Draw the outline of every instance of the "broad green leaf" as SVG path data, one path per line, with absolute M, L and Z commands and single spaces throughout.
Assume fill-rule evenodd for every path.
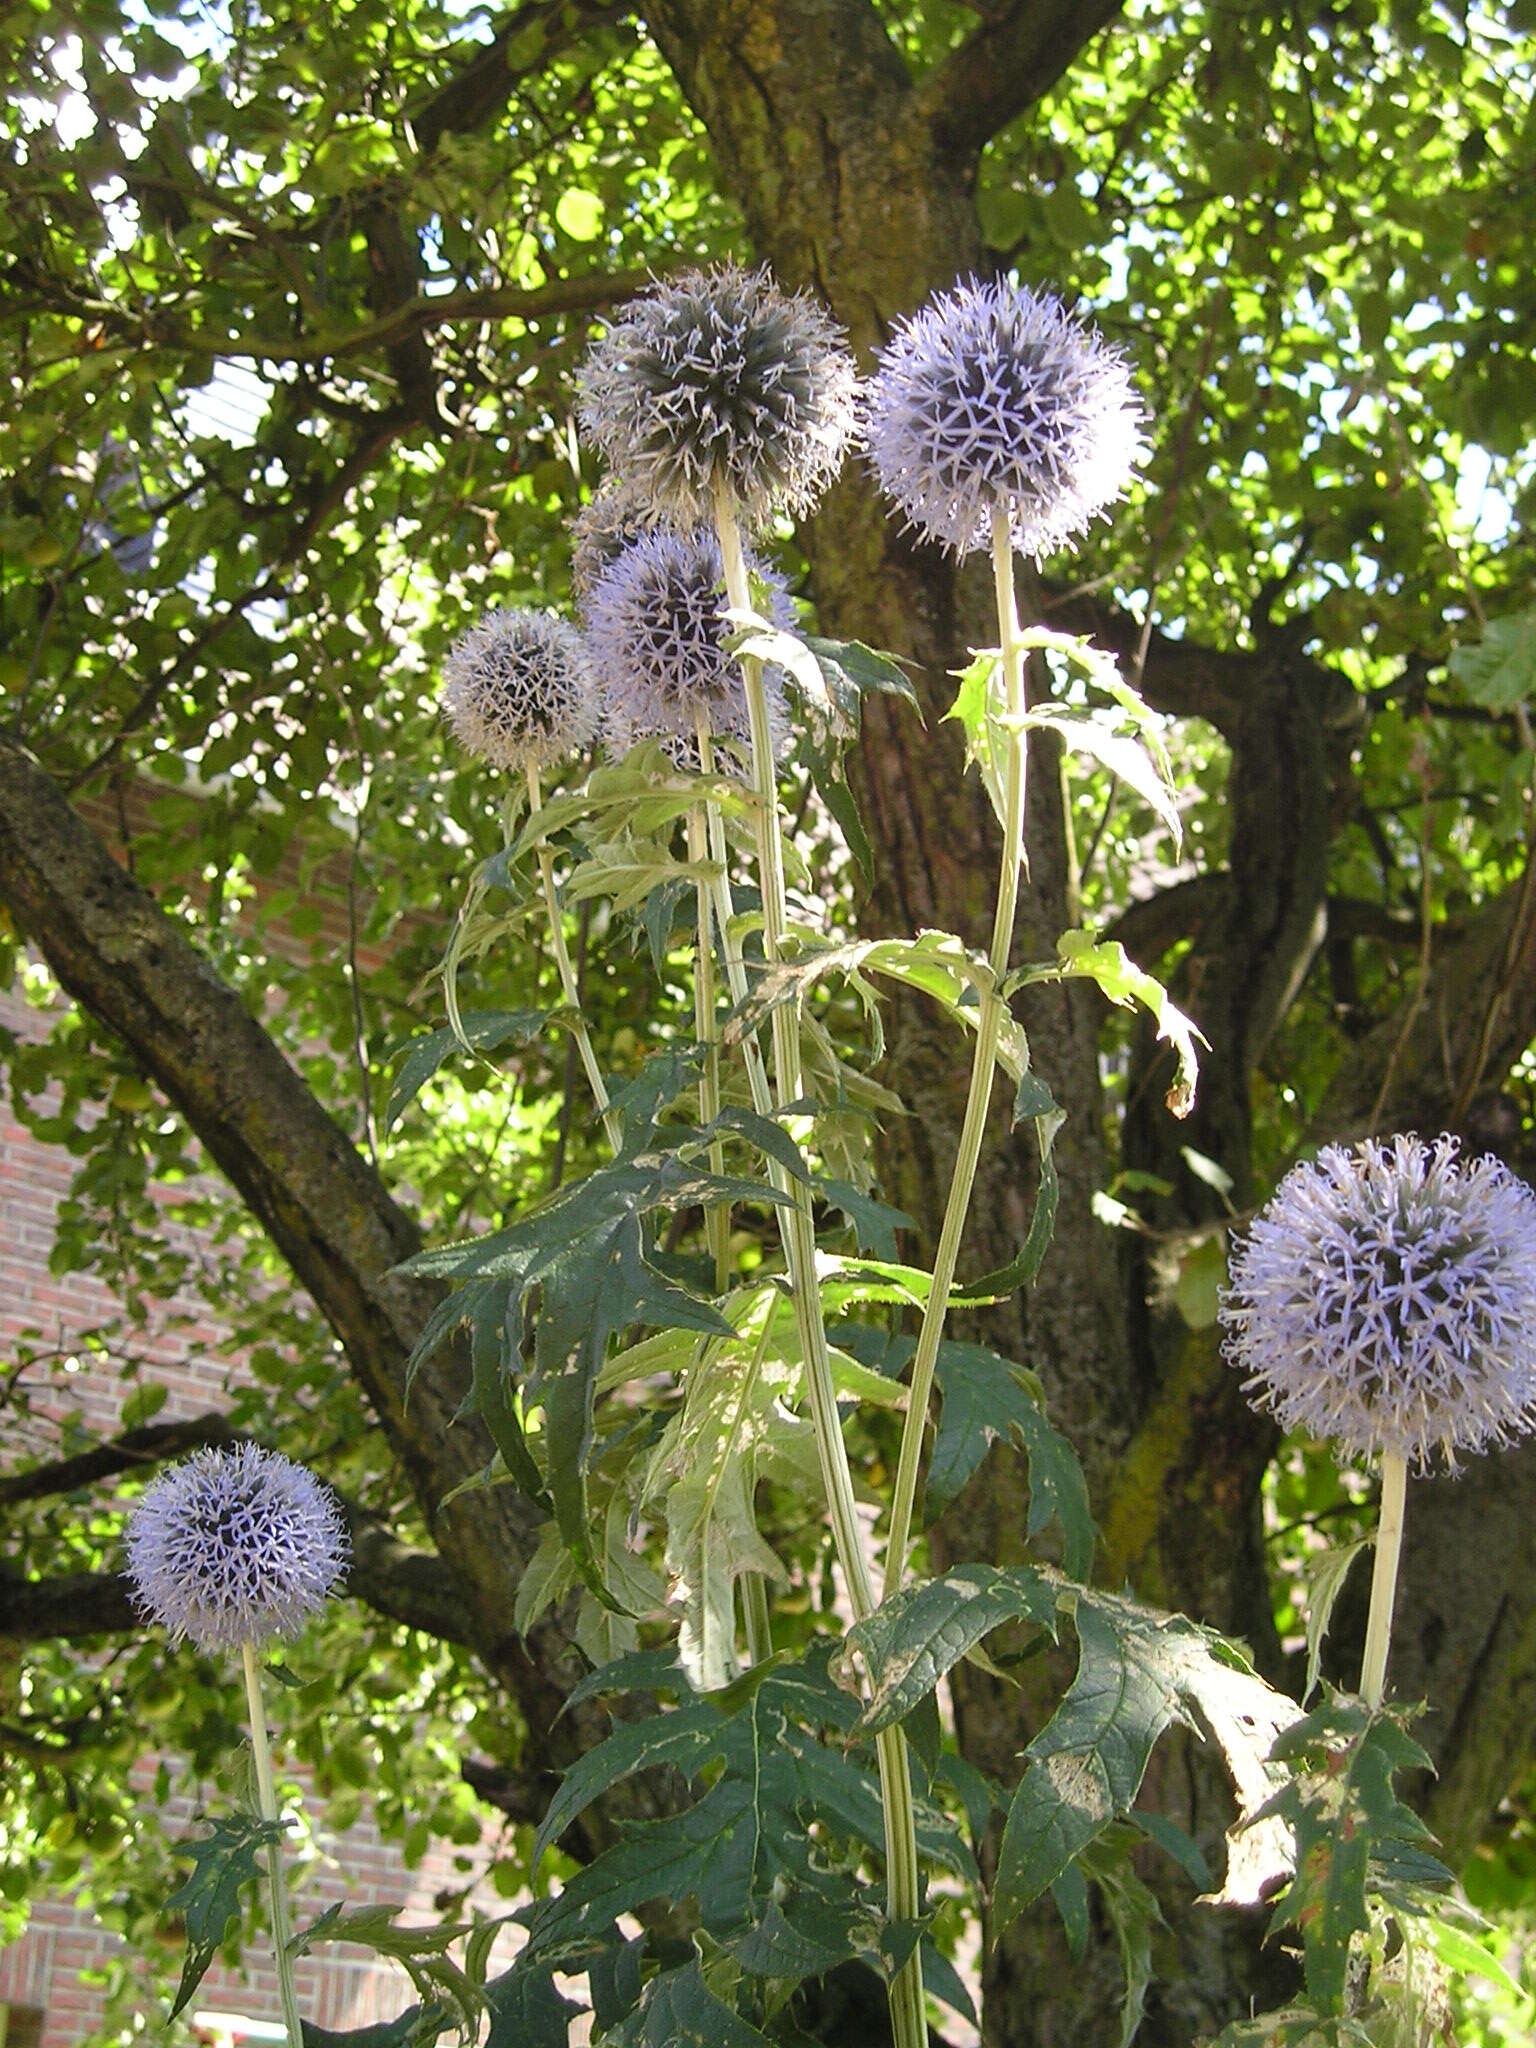
M 257 1858 L 267 1846 L 280 1844 L 285 1830 L 281 1821 L 269 1822 L 241 1812 L 213 1822 L 208 1836 L 180 1845 L 178 1853 L 191 1859 L 192 1868 L 184 1883 L 164 1901 L 166 1912 L 183 1915 L 188 1949 L 169 2018 L 174 2019 L 185 2009 L 215 1957 L 232 1920 L 239 1916 L 241 1888 L 258 1877 Z
M 1053 1718 L 1027 1748 L 1027 1767 L 1005 1825 L 995 1894 L 996 1910 L 1004 1922 L 1023 1910 L 1119 1817 L 1130 1814 L 1155 1740 L 1175 1721 L 1209 1734 L 1219 1744 L 1238 1790 L 1241 1828 L 1260 1821 L 1279 1774 L 1270 1759 L 1277 1731 L 1300 1719 L 1297 1707 L 1258 1678 L 1231 1647 L 1197 1625 L 1120 1597 L 1077 1589 L 1074 1618 L 1081 1653 L 1077 1675 Z M 1275 1841 L 1268 1837 L 1252 1851 L 1270 1860 L 1270 1868 L 1229 1869 L 1223 1897 L 1242 1897 L 1248 1885 L 1269 1885 L 1275 1876 Z
M 902 1229 L 917 1229 L 917 1224 L 910 1216 L 844 1181 L 833 1178 L 818 1178 L 815 1184 L 815 1194 L 843 1214 L 852 1228 L 860 1249 L 883 1259 L 894 1261 L 898 1255 L 897 1232 Z
M 1140 738 L 1117 728 L 1094 710 L 1055 705 L 1029 712 L 1021 722 L 1025 730 L 1046 730 L 1055 733 L 1068 753 L 1093 760 L 1142 798 L 1166 827 L 1177 851 L 1182 840 L 1182 824 L 1164 768 Z
M 979 1564 L 958 1565 L 936 1578 L 902 1589 L 849 1631 L 844 1658 L 855 1652 L 868 1675 L 868 1698 L 856 1731 L 870 1735 L 912 1713 L 945 1675 L 982 1637 L 1009 1620 L 1025 1620 L 1054 1634 L 1060 1580 L 1056 1574 L 1028 1567 L 1001 1569 Z
M 541 1011 L 468 1011 L 461 1014 L 462 1035 L 448 1028 L 433 1031 L 411 1041 L 406 1056 L 389 1094 L 382 1127 L 387 1136 L 405 1109 L 448 1058 L 467 1044 L 471 1050 L 487 1056 L 509 1043 L 527 1043 L 544 1029 L 548 1020 Z
M 1536 606 L 1488 620 L 1479 643 L 1453 649 L 1446 666 L 1472 702 L 1496 711 L 1510 711 L 1530 698 L 1536 687 Z
M 1033 1539 L 1055 1517 L 1062 1529 L 1065 1566 L 1070 1577 L 1085 1581 L 1091 1567 L 1095 1533 L 1083 1472 L 1071 1443 L 1048 1423 L 1037 1383 L 1019 1368 L 985 1347 L 946 1341 L 941 1345 L 936 1370 L 943 1402 L 926 1480 L 925 1512 L 935 1520 L 950 1504 L 980 1465 L 991 1442 L 1011 1438 L 1026 1452 L 1029 1468 L 1030 1502 L 1026 1534 Z
M 829 696 L 845 721 L 856 720 L 859 697 L 872 692 L 898 696 L 922 715 L 915 687 L 895 657 L 876 651 L 858 640 L 840 641 L 807 634 L 801 636 L 821 669 Z
M 735 2014 L 706 1984 L 697 1959 L 682 1968 L 663 1973 L 648 1985 L 640 2008 L 613 2037 L 615 2048 L 768 2048 L 768 2038 Z

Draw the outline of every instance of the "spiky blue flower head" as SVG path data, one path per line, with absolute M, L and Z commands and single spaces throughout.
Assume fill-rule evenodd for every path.
M 780 511 L 799 514 L 812 508 L 840 467 L 858 429 L 858 379 L 852 357 L 836 324 L 812 299 L 782 292 L 767 271 L 724 267 L 680 275 L 626 306 L 591 353 L 582 378 L 583 422 L 623 485 L 680 529 L 712 522 L 717 492 L 724 491 L 748 529 L 758 529 Z
M 528 609 L 494 610 L 454 642 L 444 665 L 443 709 L 456 738 L 470 752 L 496 766 L 510 770 L 547 766 L 588 745 L 596 734 L 597 716 L 581 638 L 572 625 L 550 613 Z
M 586 607 L 586 643 L 609 751 L 620 755 L 644 738 L 660 737 L 675 764 L 695 771 L 698 765 L 697 726 L 701 720 L 711 735 L 738 750 L 750 743 L 749 720 L 740 664 L 729 645 L 735 630 L 728 619 L 721 553 L 715 538 L 703 529 L 689 533 L 661 530 L 644 535 L 623 552 L 593 589 Z M 779 626 L 793 626 L 794 612 L 782 577 L 749 553 L 747 570 L 767 592 L 768 616 Z M 771 666 L 764 671 L 777 752 L 787 727 L 782 715 L 783 674 Z
M 230 1448 L 204 1448 L 168 1469 L 149 1486 L 133 1511 L 126 1529 L 127 1570 L 136 1606 L 147 1617 L 206 1652 L 226 1651 L 296 1634 L 322 1607 L 344 1569 L 350 1548 L 347 1531 L 334 1493 L 308 1469 L 278 1453 L 244 1443 Z
M 1347 1455 L 1391 1450 L 1422 1470 L 1438 1455 L 1454 1470 L 1458 1451 L 1479 1451 L 1536 1426 L 1536 1194 L 1493 1157 L 1461 1163 L 1455 1138 L 1400 1138 L 1322 1150 L 1315 1162 L 1294 1167 L 1236 1247 L 1220 1309 L 1227 1359 L 1246 1373 L 1245 1391 L 1287 1428 L 1331 1439 Z
M 1037 560 L 1059 548 L 1123 493 L 1141 452 L 1141 410 L 1124 360 L 1052 296 L 1003 280 L 982 283 L 970 278 L 935 298 L 899 326 L 881 356 L 868 398 L 868 451 L 882 487 L 922 533 L 962 556 L 988 545 L 997 501 L 1005 500 L 1015 548 Z

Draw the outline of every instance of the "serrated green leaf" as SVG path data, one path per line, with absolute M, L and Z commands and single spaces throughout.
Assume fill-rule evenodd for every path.
M 1092 709 L 1056 705 L 1028 712 L 1020 722 L 1024 730 L 1046 730 L 1055 733 L 1069 754 L 1090 758 L 1142 798 L 1167 829 L 1177 852 L 1182 840 L 1182 825 L 1166 770 L 1166 755 L 1161 762 L 1140 737 L 1122 730 Z
M 743 2020 L 708 1988 L 697 1959 L 682 1968 L 665 1972 L 650 1982 L 639 2009 L 614 2036 L 615 2048 L 768 2048 L 767 2037 Z
M 1062 1529 L 1065 1567 L 1071 1577 L 1085 1581 L 1091 1568 L 1095 1532 L 1084 1475 L 1072 1445 L 1047 1421 L 1037 1383 L 1010 1362 L 984 1347 L 945 1341 L 935 1365 L 943 1402 L 926 1480 L 925 1511 L 934 1520 L 953 1502 L 980 1464 L 991 1442 L 1011 1438 L 1025 1451 L 1029 1469 L 1030 1499 L 1027 1535 L 1038 1536 L 1054 1515 Z
M 549 1021 L 542 1012 L 487 1010 L 461 1013 L 462 1037 L 449 1028 L 434 1030 L 412 1041 L 389 1095 L 382 1124 L 386 1136 L 415 1097 L 449 1057 L 464 1048 L 465 1040 L 471 1050 L 487 1056 L 509 1043 L 527 1043 L 541 1032 Z
M 857 1654 L 868 1675 L 867 1703 L 857 1725 L 858 1734 L 871 1734 L 912 1714 L 944 1675 L 987 1634 L 1007 1621 L 1023 1619 L 1054 1633 L 1059 1581 L 1056 1575 L 1029 1567 L 1000 1568 L 965 1563 L 935 1578 L 902 1589 L 849 1631 L 846 1649 Z
M 484 2000 L 489 2016 L 489 2028 L 481 2048 L 568 2048 L 572 2024 L 582 2010 L 556 1992 L 549 1970 L 514 1967 L 485 1986 Z
M 1306 1576 L 1306 1626 L 1307 1662 L 1303 1701 L 1310 1701 L 1319 1681 L 1321 1656 L 1334 1608 L 1355 1559 L 1363 1552 L 1374 1547 L 1374 1532 L 1349 1544 L 1327 1550 L 1314 1560 L 1309 1560 Z
M 914 1229 L 918 1227 L 910 1216 L 844 1181 L 825 1177 L 815 1182 L 815 1194 L 843 1214 L 852 1228 L 860 1249 L 894 1262 L 898 1255 L 897 1232 L 902 1229 Z
M 335 2031 L 318 2025 L 306 2019 L 301 2021 L 304 2048 L 431 2048 L 454 2024 L 453 2014 L 445 2006 L 416 2003 L 392 2020 L 354 2029 Z
M 1090 933 L 1074 930 L 1063 933 L 1058 942 L 1058 961 L 1054 964 L 1031 964 L 1009 976 L 1007 990 L 1076 976 L 1093 980 L 1108 1000 L 1124 1008 L 1139 1003 L 1149 1011 L 1157 1026 L 1157 1037 L 1170 1043 L 1176 1058 L 1176 1078 L 1165 1099 L 1170 1112 L 1179 1118 L 1190 1114 L 1199 1067 L 1195 1043 L 1207 1044 L 1198 1027 L 1175 1006 L 1163 985 L 1132 962 L 1119 941 L 1096 941 Z
M 1028 1763 L 1005 1825 L 994 1899 L 1000 1923 L 1012 1918 L 1052 1883 L 1119 1817 L 1130 1814 L 1155 1741 L 1175 1721 L 1208 1733 L 1220 1746 L 1239 1793 L 1240 1828 L 1252 1829 L 1281 1775 L 1271 1758 L 1277 1734 L 1299 1718 L 1299 1709 L 1256 1676 L 1230 1646 L 1196 1624 L 1119 1597 L 1078 1588 L 1074 1596 L 1080 1655 L 1078 1673 L 1052 1719 L 1027 1748 Z M 1254 1867 L 1260 1853 L 1273 1858 L 1272 1839 L 1253 1840 L 1247 1865 L 1230 1856 L 1224 1898 L 1273 1884 L 1274 1868 Z
M 285 1831 L 281 1821 L 269 1822 L 241 1812 L 211 1823 L 211 1831 L 201 1839 L 180 1844 L 176 1853 L 190 1858 L 192 1868 L 184 1883 L 165 1900 L 166 1911 L 184 1916 L 188 1950 L 169 2018 L 174 2019 L 185 2009 L 217 1953 L 231 1921 L 240 1914 L 240 1890 L 257 1877 L 257 1859 L 263 1850 L 281 1843 Z

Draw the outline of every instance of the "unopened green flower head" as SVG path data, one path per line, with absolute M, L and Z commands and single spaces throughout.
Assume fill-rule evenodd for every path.
M 646 534 L 624 551 L 595 586 L 588 601 L 586 642 L 609 751 L 621 755 L 644 739 L 659 738 L 673 764 L 695 772 L 699 764 L 698 724 L 738 755 L 750 744 L 750 725 L 740 664 L 732 650 L 720 548 L 712 535 L 702 530 L 687 534 L 663 531 Z M 781 576 L 750 553 L 746 561 L 775 625 L 792 627 L 795 614 Z M 786 738 L 782 673 L 770 664 L 764 674 L 776 754 Z
M 528 609 L 495 610 L 456 640 L 445 662 L 442 705 L 452 731 L 466 750 L 495 766 L 510 770 L 551 765 L 588 746 L 596 733 L 597 716 L 581 639 L 575 628 L 552 613 Z
M 1322 1150 L 1315 1162 L 1294 1167 L 1236 1246 L 1220 1308 L 1228 1361 L 1246 1373 L 1245 1391 L 1286 1427 L 1331 1440 L 1347 1455 L 1391 1451 L 1422 1470 L 1438 1458 L 1454 1470 L 1458 1452 L 1483 1450 L 1536 1427 L 1536 1194 L 1493 1157 L 1461 1163 L 1455 1138 L 1400 1138 Z
M 296 1634 L 323 1606 L 345 1567 L 350 1543 L 335 1495 L 312 1472 L 278 1453 L 244 1443 L 231 1448 L 204 1448 L 168 1469 L 149 1486 L 133 1511 L 126 1529 L 127 1572 L 139 1612 L 206 1652 L 228 1651 Z
M 984 283 L 971 279 L 936 297 L 897 328 L 882 356 L 869 393 L 868 450 L 882 487 L 921 533 L 961 556 L 988 546 L 998 503 L 1006 504 L 1013 545 L 1038 560 L 1087 529 L 1092 520 L 1123 493 L 1141 453 L 1141 411 L 1124 360 L 1053 297 L 1003 280 Z
M 832 319 L 808 297 L 781 292 L 766 270 L 724 268 L 689 273 L 661 285 L 623 310 L 591 353 L 582 381 L 582 418 L 624 488 L 680 529 L 710 524 L 721 492 L 748 529 L 759 529 L 778 513 L 803 514 L 817 502 L 844 460 L 858 428 L 858 383 L 853 359 Z

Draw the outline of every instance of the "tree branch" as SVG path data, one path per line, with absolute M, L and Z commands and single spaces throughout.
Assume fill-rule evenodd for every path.
M 77 1455 L 0 1477 L 0 1508 L 74 1492 L 131 1469 L 145 1468 L 195 1449 L 234 1442 L 237 1435 L 224 1414 L 213 1411 L 199 1416 L 130 1430 Z
M 917 89 L 917 112 L 931 125 L 943 148 L 955 155 L 975 158 L 996 134 L 1045 96 L 1059 81 L 1091 40 L 1123 11 L 1123 0 L 1016 0 L 993 13 L 929 73 Z

